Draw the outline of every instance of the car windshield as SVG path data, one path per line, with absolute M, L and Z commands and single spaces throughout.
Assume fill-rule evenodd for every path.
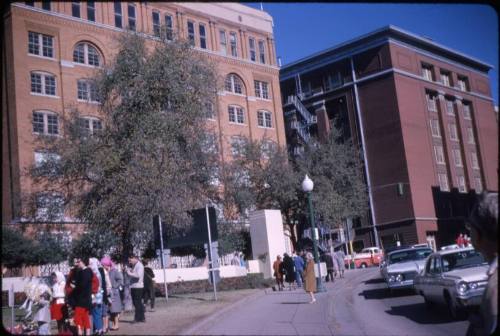
M 442 255 L 443 267 L 443 271 L 446 272 L 454 270 L 463 268 L 474 267 L 479 265 L 486 264 L 483 256 L 478 252 L 474 250 L 463 251 Z
M 389 255 L 388 260 L 389 264 L 391 264 L 410 261 L 415 260 L 420 260 L 424 259 L 432 253 L 432 250 L 428 249 L 412 249 L 414 250 L 409 250 L 394 252 Z

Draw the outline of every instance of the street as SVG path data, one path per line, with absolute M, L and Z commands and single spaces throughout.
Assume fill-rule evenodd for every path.
M 378 267 L 347 271 L 345 279 L 336 279 L 334 283 L 326 283 L 328 293 L 318 293 L 316 304 L 308 304 L 308 295 L 301 290 L 278 292 L 266 291 L 266 295 L 260 295 L 217 315 L 206 321 L 202 321 L 187 331 L 191 334 L 233 335 L 381 335 L 464 335 L 468 325 L 468 321 L 453 321 L 449 318 L 445 307 L 437 307 L 429 311 L 425 306 L 422 298 L 409 291 L 396 293 L 392 297 L 388 292 L 384 282 L 380 279 Z

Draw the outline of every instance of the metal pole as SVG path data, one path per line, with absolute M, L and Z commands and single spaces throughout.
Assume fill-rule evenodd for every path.
M 310 216 L 310 217 L 312 232 L 313 243 L 314 255 L 315 262 L 318 266 L 318 273 L 319 277 L 317 280 L 317 291 L 319 292 L 323 292 L 327 290 L 323 287 L 321 271 L 321 266 L 318 253 L 318 249 L 316 239 L 316 229 L 315 224 L 312 203 L 311 198 L 311 194 L 309 191 L 307 194 Z
M 208 239 L 209 259 L 209 277 L 212 276 L 212 280 L 214 293 L 214 298 L 216 302 L 217 300 L 216 286 L 215 279 L 214 268 L 214 264 L 212 256 L 211 232 L 210 227 L 210 221 L 209 216 L 208 205 L 206 205 L 206 213 L 208 232 Z
M 372 226 L 374 237 L 376 247 L 380 247 L 379 242 L 378 235 L 376 227 L 376 219 L 373 201 L 373 195 L 371 185 L 371 180 L 369 172 L 369 165 L 365 137 L 365 132 L 363 124 L 363 120 L 361 114 L 357 85 L 356 74 L 354 68 L 354 64 L 352 56 L 350 59 L 351 67 L 352 80 L 353 82 L 355 99 L 361 137 L 362 144 L 362 148 L 364 160 L 365 173 L 367 178 L 367 183 L 369 198 L 370 207 L 372 219 Z
M 351 260 L 353 261 L 352 245 L 351 247 L 351 251 L 349 251 L 350 242 L 349 227 L 347 219 L 346 219 L 345 223 L 346 227 L 346 233 L 347 237 L 346 244 L 346 248 L 347 254 L 351 256 L 351 258 L 348 263 L 348 268 L 350 271 L 351 267 Z
M 164 250 L 163 239 L 162 228 L 161 217 L 159 214 L 158 216 L 159 229 L 160 239 L 160 244 L 161 250 L 160 252 L 161 256 L 161 261 L 163 272 L 163 276 L 165 292 L 166 301 L 168 301 L 168 292 L 166 278 L 166 274 L 164 256 Z
M 11 306 L 11 329 L 10 331 L 13 335 L 14 333 L 14 315 L 15 297 L 14 288 L 14 284 L 11 284 L 11 286 L 9 298 L 9 303 Z

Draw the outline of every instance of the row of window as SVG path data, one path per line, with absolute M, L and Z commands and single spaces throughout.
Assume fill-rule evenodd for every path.
M 238 39 L 237 32 L 233 31 L 229 31 L 229 37 L 225 29 L 219 29 L 218 33 L 219 39 L 219 52 L 224 55 L 228 54 L 234 57 L 239 57 L 238 52 Z M 196 24 L 193 20 L 188 20 L 186 25 L 188 41 L 192 46 L 196 46 L 196 38 L 198 41 L 198 46 L 203 49 L 207 49 L 207 29 L 205 24 L 201 23 Z M 153 35 L 160 36 L 162 24 L 165 30 L 165 36 L 167 40 L 173 40 L 174 36 L 173 17 L 169 13 L 163 16 L 164 21 L 161 20 L 161 13 L 157 10 L 152 10 L 152 23 Z M 262 39 L 256 40 L 256 38 L 250 36 L 248 39 L 248 53 L 247 58 L 254 62 L 266 63 L 266 52 L 265 41 Z M 136 5 L 133 3 L 127 3 L 127 28 L 136 31 L 137 27 Z M 122 3 L 119 1 L 115 1 L 113 6 L 114 10 L 114 22 L 116 27 L 120 28 L 124 28 L 123 20 Z M 87 19 L 91 21 L 95 21 L 95 1 L 87 1 Z M 77 1 L 72 1 L 72 17 L 81 18 L 81 2 Z M 50 1 L 42 1 L 42 9 L 51 11 Z M 25 1 L 27 5 L 34 6 L 34 1 Z
M 56 96 L 56 80 L 54 75 L 48 73 L 42 72 L 37 72 L 35 71 L 30 73 L 31 83 L 31 93 L 52 96 Z M 98 93 L 95 85 L 92 81 L 88 80 L 80 79 L 77 82 L 77 99 L 80 101 L 93 102 L 98 103 L 99 101 Z
M 453 78 L 453 77 L 451 72 L 445 69 L 440 69 L 439 73 L 440 77 L 440 83 L 448 87 L 455 87 L 463 91 L 470 91 L 469 81 L 467 77 L 463 75 L 457 74 L 457 80 L 455 84 Z M 422 75 L 426 80 L 432 81 L 436 81 L 436 74 L 433 65 L 426 63 L 421 63 Z
M 445 173 L 438 173 L 438 181 L 440 188 L 440 190 L 445 191 L 449 191 L 450 189 L 448 181 L 448 175 Z M 457 175 L 457 181 L 458 190 L 463 193 L 467 192 L 465 177 L 464 175 Z M 470 186 L 475 189 L 476 193 L 478 193 L 482 192 L 483 188 L 482 180 L 481 177 L 475 176 L 473 177 L 474 181 L 474 186 Z
M 225 77 L 224 87 L 225 91 L 237 94 L 246 95 L 245 86 L 242 79 L 238 75 L 234 74 L 230 74 Z M 269 94 L 269 86 L 267 82 L 256 80 L 254 80 L 254 86 L 255 96 L 259 98 L 265 99 L 269 99 L 270 95 Z
M 52 135 L 60 135 L 59 126 L 59 118 L 56 112 L 49 111 L 34 111 L 32 116 L 32 120 L 33 132 L 37 134 Z M 81 117 L 78 121 L 79 126 L 90 134 L 92 134 L 97 131 L 102 130 L 103 125 L 101 120 L 97 118 L 93 117 Z
M 245 124 L 245 112 L 242 106 L 235 105 L 228 105 L 228 119 L 230 123 L 239 124 Z M 265 128 L 272 128 L 273 126 L 272 117 L 272 113 L 266 110 L 257 110 L 257 118 L 258 126 Z M 212 115 L 207 117 L 210 119 L 214 119 L 215 117 L 212 111 Z
M 426 92 L 427 103 L 427 107 L 428 111 L 433 112 L 438 112 L 438 106 L 437 102 L 438 98 L 436 93 L 430 92 Z M 456 102 L 453 98 L 449 97 L 445 97 L 445 101 L 446 113 L 451 116 L 456 116 Z M 462 101 L 462 114 L 464 119 L 468 120 L 472 119 L 471 103 L 467 101 Z
M 434 149 L 435 159 L 437 164 L 446 165 L 444 151 L 442 145 L 434 145 Z M 454 164 L 457 167 L 463 167 L 463 163 L 462 159 L 461 150 L 456 148 L 451 150 Z M 472 151 L 470 154 L 471 165 L 473 169 L 480 170 L 478 157 L 476 152 Z
M 431 133 L 432 137 L 437 138 L 441 138 L 441 134 L 439 120 L 434 118 L 429 120 L 430 124 Z M 457 129 L 457 125 L 454 123 L 449 123 L 448 126 L 449 136 L 451 141 L 459 141 L 459 139 Z M 475 144 L 475 140 L 474 133 L 472 126 L 467 126 L 466 129 L 467 143 L 470 144 Z

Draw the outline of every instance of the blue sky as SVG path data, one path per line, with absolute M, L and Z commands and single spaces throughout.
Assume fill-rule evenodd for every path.
M 277 54 L 281 58 L 284 65 L 390 24 L 397 26 L 410 32 L 432 38 L 435 42 L 483 61 L 494 66 L 489 74 L 494 102 L 498 106 L 498 69 L 499 61 L 498 28 L 498 17 L 493 8 L 486 5 L 464 4 L 391 4 L 321 3 L 264 3 L 263 8 L 274 18 L 274 30 Z M 244 3 L 249 6 L 260 9 L 260 3 Z

